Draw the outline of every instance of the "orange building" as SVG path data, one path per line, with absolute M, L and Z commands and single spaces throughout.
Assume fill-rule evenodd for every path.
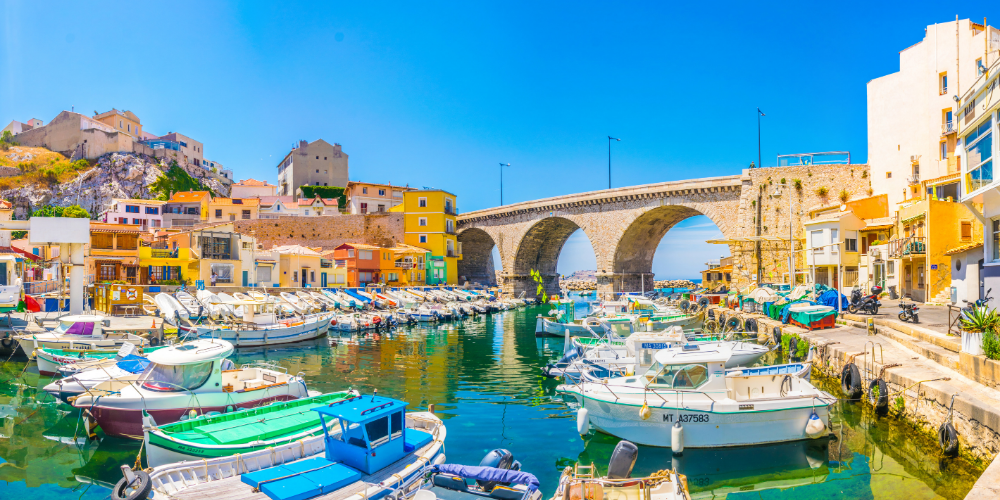
M 350 243 L 345 243 L 335 248 L 333 254 L 337 267 L 345 266 L 347 270 L 347 287 L 361 287 L 371 284 L 379 283 L 381 279 L 381 261 L 383 249 L 373 245 Z

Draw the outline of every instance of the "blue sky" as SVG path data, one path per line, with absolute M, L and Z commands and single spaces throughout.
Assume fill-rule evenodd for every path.
M 898 52 L 921 39 L 926 25 L 965 17 L 1000 19 L 1000 4 L 983 2 L 815 3 L 682 3 L 610 4 L 606 2 L 421 2 L 274 2 L 66 3 L 8 0 L 0 4 L 0 121 L 37 117 L 47 121 L 66 108 L 88 113 L 116 108 L 133 110 L 151 133 L 181 132 L 205 143 L 205 156 L 234 170 L 238 178 L 276 179 L 275 164 L 298 139 L 337 141 L 350 156 L 351 179 L 445 188 L 457 194 L 462 212 L 494 206 L 499 202 L 498 161 L 512 163 L 505 173 L 505 203 L 603 188 L 607 185 L 607 134 L 623 138 L 613 146 L 613 182 L 616 186 L 737 173 L 757 157 L 756 106 L 763 108 L 763 164 L 771 166 L 777 153 L 850 150 L 856 163 L 866 160 L 866 81 L 898 70 Z M 702 217 L 669 232 L 653 266 L 658 276 L 694 276 L 707 254 L 716 257 L 721 247 L 691 244 L 707 232 Z M 586 265 L 585 247 L 573 238 L 559 270 Z M 667 260 L 662 252 L 681 252 Z

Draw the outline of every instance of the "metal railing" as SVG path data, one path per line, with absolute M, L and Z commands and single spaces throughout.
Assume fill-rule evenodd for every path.
M 449 207 L 445 206 L 444 213 L 448 215 L 456 216 L 457 214 L 457 207 Z
M 942 135 L 946 135 L 948 134 L 957 132 L 957 128 L 952 120 L 942 123 Z
M 455 228 L 446 228 L 445 233 L 451 235 L 456 235 L 457 233 L 457 232 Z
M 911 255 L 922 255 L 926 254 L 926 237 L 911 236 L 908 237 L 890 240 L 888 243 L 888 252 L 891 258 L 895 259 Z
M 911 185 L 915 184 L 919 184 L 920 182 L 920 178 L 919 174 L 914 174 L 907 178 L 907 183 Z

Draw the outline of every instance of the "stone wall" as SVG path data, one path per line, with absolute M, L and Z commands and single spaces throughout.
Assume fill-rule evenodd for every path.
M 749 169 L 743 178 L 742 195 L 740 200 L 737 236 L 748 237 L 757 236 L 757 218 L 760 213 L 760 236 L 775 236 L 787 239 L 789 234 L 789 216 L 791 213 L 793 237 L 800 239 L 805 239 L 803 221 L 808 220 L 807 211 L 821 207 L 839 207 L 842 203 L 841 194 L 844 190 L 848 201 L 871 196 L 869 166 L 864 164 L 837 164 Z M 762 282 L 780 282 L 788 272 L 788 242 L 777 243 L 765 242 L 761 244 L 761 258 L 763 270 Z M 757 273 L 755 262 L 756 246 L 753 242 L 730 245 L 734 260 L 733 281 L 735 286 L 746 287 Z M 806 269 L 804 254 L 799 251 L 796 255 L 796 272 Z M 819 195 L 820 188 L 826 188 L 826 195 Z M 800 181 L 801 189 L 796 188 L 796 180 Z M 789 194 L 791 198 L 791 212 L 789 212 Z M 761 207 L 758 213 L 758 198 Z
M 299 245 L 311 247 L 321 247 L 325 250 L 330 250 L 344 243 L 362 243 L 383 246 L 393 246 L 404 241 L 403 213 L 390 213 L 386 214 L 350 215 L 315 217 L 306 217 L 292 216 L 273 219 L 235 220 L 236 232 L 249 235 L 251 231 L 258 242 L 265 250 L 275 246 L 292 245 Z

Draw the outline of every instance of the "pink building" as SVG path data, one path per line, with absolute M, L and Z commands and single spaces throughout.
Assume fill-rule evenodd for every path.
M 154 228 L 161 228 L 163 224 L 162 214 L 165 201 L 153 200 L 125 199 L 114 199 L 110 208 L 102 216 L 100 220 L 107 223 L 138 226 L 143 230 Z

